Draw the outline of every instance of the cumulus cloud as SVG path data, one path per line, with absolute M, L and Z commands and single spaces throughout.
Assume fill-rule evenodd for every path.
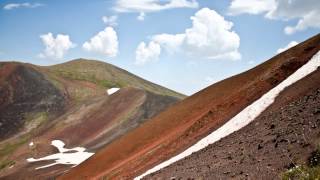
M 42 6 L 44 6 L 44 4 L 36 3 L 31 3 L 25 2 L 27 3 L 13 3 L 7 4 L 3 7 L 4 8 L 2 9 L 9 10 L 20 8 L 34 8 Z
M 84 43 L 82 47 L 87 51 L 90 52 L 94 52 L 99 53 L 105 55 L 109 57 L 115 57 L 118 53 L 118 39 L 116 31 L 112 28 L 114 27 L 108 26 L 110 27 L 106 27 L 103 31 L 101 31 L 93 37 L 88 41 Z
M 171 54 L 178 52 L 183 51 L 182 46 L 186 38 L 186 34 L 184 33 L 181 34 L 162 34 L 154 35 L 152 39 L 152 41 L 162 45 L 161 46 L 165 49 L 165 50 Z
M 297 45 L 299 43 L 295 41 L 291 41 L 288 45 L 282 48 L 279 48 L 277 51 L 278 54 L 287 50 L 287 49 L 291 49 L 290 48 Z
M 144 20 L 145 13 L 152 12 L 154 12 L 168 9 L 179 8 L 198 8 L 198 2 L 195 0 L 168 0 L 164 2 L 165 1 L 159 0 L 138 0 L 140 1 L 134 0 L 117 0 L 114 9 L 118 12 L 136 12 L 140 13 L 138 17 L 136 18 L 139 20 Z
M 191 17 L 193 27 L 186 29 L 184 33 L 176 34 L 159 34 L 153 36 L 150 43 L 158 44 L 161 48 L 165 49 L 169 53 L 182 53 L 191 56 L 200 58 L 215 59 L 224 59 L 237 60 L 241 58 L 241 54 L 239 53 L 238 49 L 240 45 L 240 38 L 233 30 L 232 32 L 233 23 L 225 20 L 223 16 L 219 15 L 216 11 L 206 8 L 202 8 L 204 9 L 199 10 L 195 15 Z M 139 56 L 136 56 L 136 60 L 139 61 Z
M 58 34 L 57 34 L 55 38 L 52 33 L 47 33 L 49 34 L 44 34 L 40 36 L 40 37 L 42 41 L 45 46 L 45 49 L 43 53 L 39 54 L 39 58 L 40 57 L 46 58 L 44 57 L 55 59 L 61 59 L 67 52 L 67 51 L 76 46 L 70 39 L 68 35 Z
M 147 46 L 144 42 L 141 42 L 138 46 L 136 50 L 136 59 L 135 64 L 138 65 L 142 65 L 149 61 L 154 61 L 158 59 L 161 52 L 161 48 L 159 44 L 155 42 L 151 41 Z
M 320 28 L 320 0 L 307 0 L 309 1 L 301 0 L 233 0 L 229 7 L 229 14 L 234 15 L 245 14 L 243 13 L 252 14 L 264 14 L 266 18 L 272 19 L 283 20 L 285 21 L 290 20 L 297 19 L 298 23 L 293 26 L 289 26 L 285 27 L 284 32 L 287 34 L 292 34 L 298 31 L 302 31 L 311 27 L 316 28 Z
M 102 21 L 109 26 L 113 26 L 113 27 L 118 25 L 117 21 L 118 17 L 114 15 L 115 16 L 111 16 L 107 17 L 109 16 L 104 16 L 102 17 Z

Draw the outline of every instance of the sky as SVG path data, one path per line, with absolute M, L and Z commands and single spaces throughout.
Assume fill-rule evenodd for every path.
M 319 33 L 320 25 L 320 0 L 314 0 L 89 0 L 46 0 L 0 0 L 0 61 L 18 61 L 31 63 L 39 65 L 49 65 L 61 63 L 80 58 L 94 59 L 106 62 L 124 69 L 143 78 L 187 95 L 190 95 L 216 82 L 245 71 L 267 60 L 277 54 Z

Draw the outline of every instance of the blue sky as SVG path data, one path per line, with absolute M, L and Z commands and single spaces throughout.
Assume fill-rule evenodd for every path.
M 81 57 L 100 60 L 113 64 L 151 81 L 185 94 L 190 95 L 215 82 L 244 71 L 268 59 L 276 54 L 278 49 L 286 47 L 289 43 L 293 45 L 319 33 L 320 19 L 315 14 L 319 14 L 320 4 L 317 0 L 290 0 L 280 3 L 276 0 L 211 0 L 143 0 L 139 1 L 131 0 L 86 0 L 18 1 L 11 1 L 1 0 L 0 5 L 0 61 L 7 61 L 11 60 L 27 62 L 40 65 L 48 65 L 60 63 Z M 201 40 L 207 41 L 204 45 Z M 95 36 L 100 32 L 100 36 Z M 87 41 L 87 46 L 83 45 Z

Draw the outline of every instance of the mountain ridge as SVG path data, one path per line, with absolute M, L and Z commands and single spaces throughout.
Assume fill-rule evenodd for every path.
M 181 152 L 219 127 L 246 107 L 285 79 L 303 65 L 310 60 L 313 55 L 319 51 L 320 47 L 320 36 L 319 34 L 278 55 L 250 70 L 217 83 L 189 97 L 169 108 L 138 128 L 130 132 L 104 149 L 101 150 L 85 162 L 59 178 L 60 179 L 91 177 L 98 178 L 132 178 L 141 174 L 149 168 Z M 118 158 L 106 156 L 106 154 L 113 154 Z M 135 144 L 129 143 L 134 141 Z M 153 133 L 146 133 L 150 131 Z

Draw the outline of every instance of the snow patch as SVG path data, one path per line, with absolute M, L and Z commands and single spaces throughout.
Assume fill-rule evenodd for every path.
M 30 147 L 34 145 L 33 141 L 32 143 L 31 141 L 29 144 Z
M 51 145 L 57 148 L 59 152 L 59 153 L 54 154 L 41 158 L 36 159 L 34 158 L 28 158 L 27 161 L 29 162 L 33 162 L 51 160 L 55 160 L 55 162 L 50 164 L 35 168 L 36 169 L 40 169 L 49 167 L 59 164 L 74 165 L 71 167 L 73 167 L 81 163 L 93 155 L 95 153 L 85 152 L 85 148 L 81 147 L 77 147 L 70 149 L 64 148 L 65 144 L 63 141 L 59 140 L 53 140 L 51 143 Z
M 259 99 L 244 109 L 239 113 L 218 129 L 199 141 L 195 144 L 183 152 L 173 157 L 168 160 L 163 162 L 149 170 L 143 174 L 133 179 L 138 180 L 149 174 L 150 174 L 170 165 L 177 161 L 182 159 L 202 149 L 228 135 L 238 130 L 247 125 L 260 115 L 266 108 L 272 104 L 277 96 L 287 87 L 310 74 L 316 70 L 320 65 L 320 51 L 310 59 L 308 62 L 282 82 L 278 85 L 265 94 Z
M 118 91 L 119 90 L 121 89 L 119 88 L 111 88 L 107 90 L 107 94 L 110 95 Z

